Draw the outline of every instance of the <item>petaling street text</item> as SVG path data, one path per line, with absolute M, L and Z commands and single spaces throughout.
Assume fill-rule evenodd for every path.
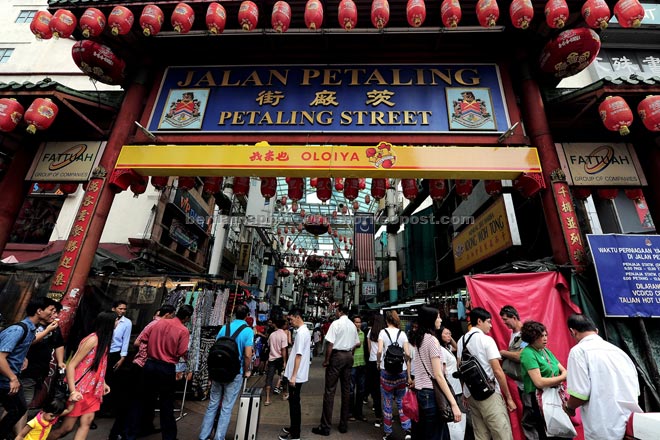
M 298 86 L 366 86 L 370 85 L 385 86 L 428 86 L 447 85 L 476 86 L 481 83 L 480 74 L 476 68 L 456 68 L 452 67 L 432 68 L 416 68 L 405 69 L 381 67 L 379 68 L 326 68 L 320 69 L 308 68 L 296 69 L 295 78 Z M 225 70 L 213 69 L 207 70 L 197 69 L 187 71 L 184 80 L 176 82 L 178 87 L 202 88 L 215 87 L 246 87 L 287 86 L 294 75 L 289 74 L 294 69 L 286 68 L 280 69 L 263 69 L 250 71 L 245 69 Z
M 330 125 L 334 123 L 336 117 L 339 117 L 340 125 L 367 125 L 374 126 L 429 125 L 432 112 L 424 110 L 416 111 L 343 111 L 336 116 L 333 111 L 326 110 L 322 111 L 222 111 L 217 125 L 253 125 L 257 126 L 272 125 Z

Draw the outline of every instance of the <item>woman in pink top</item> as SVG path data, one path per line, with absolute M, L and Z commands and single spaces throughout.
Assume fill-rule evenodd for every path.
M 96 411 L 100 409 L 103 396 L 110 392 L 110 387 L 104 382 L 107 363 L 107 354 L 118 317 L 115 312 L 102 312 L 96 318 L 94 332 L 83 339 L 80 343 L 76 352 L 67 365 L 66 372 L 70 395 L 70 400 L 76 403 L 73 411 L 66 416 L 61 426 L 50 433 L 48 440 L 56 440 L 72 431 L 77 420 L 80 419 L 80 425 L 74 436 L 74 440 L 85 440 L 87 436 Z
M 461 418 L 461 411 L 448 385 L 442 365 L 442 351 L 438 340 L 434 335 L 440 327 L 442 321 L 438 309 L 424 304 L 418 311 L 418 330 L 412 335 L 411 342 L 416 349 L 417 354 L 413 360 L 413 368 L 415 375 L 413 386 L 417 392 L 417 397 L 419 409 L 419 422 L 415 424 L 413 431 L 413 439 L 440 440 L 448 437 L 447 425 L 439 421 L 437 415 L 437 409 L 433 387 L 432 377 L 436 380 L 451 405 L 454 416 L 454 422 L 459 422 Z

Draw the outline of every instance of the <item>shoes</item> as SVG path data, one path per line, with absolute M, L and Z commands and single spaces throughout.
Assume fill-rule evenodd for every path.
M 290 427 L 285 427 L 281 430 L 283 434 L 289 435 L 290 433 Z
M 270 406 L 272 402 L 268 401 L 270 402 L 264 402 L 264 406 Z
M 319 426 L 311 429 L 314 434 L 325 436 L 329 436 L 330 434 L 330 433 L 329 429 L 325 429 L 321 426 Z
M 376 420 L 374 423 L 374 427 L 379 428 L 383 427 L 382 426 L 382 421 L 380 420 Z
M 300 438 L 291 438 L 290 434 L 281 434 L 278 436 L 279 440 L 300 440 Z
M 393 440 L 394 437 L 391 432 L 390 434 L 386 434 L 383 436 L 383 440 Z
M 343 433 L 347 433 L 348 430 L 347 427 L 340 426 L 338 429 L 340 433 L 345 434 Z
M 98 427 L 96 423 L 94 422 L 93 421 L 90 425 L 90 430 L 96 430 Z
M 287 401 L 289 396 L 289 394 L 288 393 L 284 393 L 282 396 L 282 400 Z
M 350 416 L 348 420 L 351 421 L 355 421 L 358 419 L 354 418 L 356 417 Z
M 276 394 L 280 394 L 282 390 L 280 387 L 274 387 L 273 389 L 273 393 Z
M 412 439 L 412 435 L 411 430 L 406 430 L 405 433 L 404 440 L 410 440 Z

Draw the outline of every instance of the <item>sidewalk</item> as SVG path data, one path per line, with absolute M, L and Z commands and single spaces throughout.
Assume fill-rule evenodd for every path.
M 339 433 L 338 428 L 340 408 L 340 397 L 339 386 L 334 400 L 333 424 L 329 438 L 312 434 L 311 429 L 319 424 L 322 409 L 324 385 L 324 370 L 320 356 L 314 359 L 310 371 L 310 380 L 303 385 L 301 394 L 302 420 L 301 438 L 307 440 L 346 440 L 359 438 L 361 440 L 380 440 L 383 436 L 382 428 L 373 427 L 374 414 L 371 410 L 371 399 L 364 407 L 364 413 L 370 422 L 349 422 L 347 434 Z M 277 440 L 281 428 L 289 425 L 289 417 L 288 402 L 282 400 L 279 395 L 271 396 L 272 406 L 262 406 L 257 439 L 262 440 Z M 199 429 L 208 401 L 187 401 L 185 405 L 185 411 L 187 415 L 178 421 L 178 440 L 198 440 Z M 96 418 L 98 429 L 89 432 L 88 440 L 107 440 L 108 435 L 113 419 L 105 418 Z M 236 424 L 236 417 L 238 405 L 235 404 L 226 440 L 234 439 L 234 432 Z M 403 434 L 395 415 L 394 426 L 394 440 L 403 440 Z M 262 386 L 265 381 L 265 376 L 258 376 L 250 379 L 248 386 L 254 383 Z M 156 434 L 143 438 L 147 440 L 161 440 L 161 434 Z M 262 398 L 262 405 L 265 400 L 265 394 Z M 73 438 L 71 434 L 66 438 Z M 158 425 L 158 416 L 155 423 Z

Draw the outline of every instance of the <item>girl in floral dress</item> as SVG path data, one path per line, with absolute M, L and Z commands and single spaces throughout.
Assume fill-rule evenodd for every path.
M 75 354 L 68 364 L 66 369 L 67 381 L 69 385 L 70 400 L 76 403 L 73 411 L 66 416 L 61 426 L 50 433 L 48 440 L 56 440 L 72 431 L 77 420 L 80 419 L 80 425 L 74 436 L 74 440 L 85 440 L 87 436 L 96 411 L 99 410 L 104 395 L 108 394 L 111 390 L 104 381 L 107 363 L 107 356 L 117 318 L 117 314 L 113 312 L 102 312 L 96 317 L 95 330 L 81 341 Z

